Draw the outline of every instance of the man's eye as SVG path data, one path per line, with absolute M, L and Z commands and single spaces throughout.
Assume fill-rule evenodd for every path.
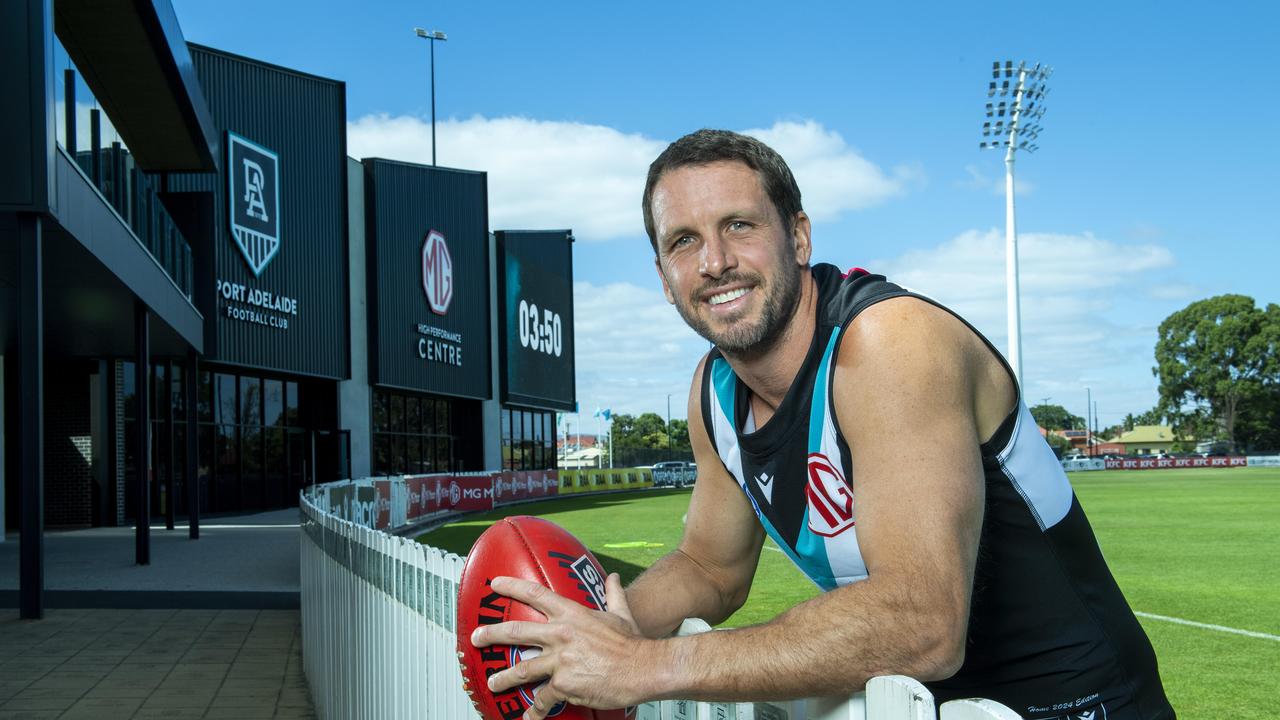
M 750 226 L 748 222 L 742 221 L 732 221 L 729 226 L 729 229 L 732 230 L 739 231 L 748 229 Z
M 693 242 L 694 240 L 693 236 L 687 235 L 678 238 L 674 240 L 672 244 L 672 248 L 677 248 L 682 247 L 689 244 Z

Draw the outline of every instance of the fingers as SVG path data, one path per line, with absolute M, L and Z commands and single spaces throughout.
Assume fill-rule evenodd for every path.
M 582 606 L 567 598 L 562 597 L 543 585 L 519 578 L 500 576 L 491 581 L 490 586 L 495 592 L 522 602 L 541 612 L 549 618 L 553 617 L 573 609 L 581 609 Z
M 479 649 L 494 644 L 546 647 L 560 637 L 560 631 L 556 626 L 538 622 L 516 621 L 477 628 L 471 635 L 472 644 Z
M 509 669 L 493 674 L 488 681 L 488 687 L 495 694 L 499 694 L 521 685 L 538 682 L 550 677 L 555 668 L 555 663 L 553 659 L 545 656 L 541 656 L 521 661 Z
M 607 605 L 611 614 L 617 615 L 626 620 L 628 624 L 634 626 L 635 624 L 627 602 L 625 591 L 622 586 L 619 573 L 610 573 L 606 579 L 605 588 Z
M 551 684 L 546 684 L 534 692 L 534 702 L 524 715 L 524 720 L 544 720 L 564 699 L 552 689 Z

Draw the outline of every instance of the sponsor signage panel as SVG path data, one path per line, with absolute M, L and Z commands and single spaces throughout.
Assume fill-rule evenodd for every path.
M 461 397 L 488 399 L 492 394 L 489 369 L 490 346 L 488 246 L 486 176 L 482 173 L 454 170 L 376 159 L 364 160 L 366 239 L 369 254 L 367 286 L 370 290 L 369 323 L 371 344 L 370 371 L 373 384 Z
M 1248 459 L 1244 456 L 1230 456 L 1226 457 L 1160 458 L 1135 458 L 1109 459 L 1105 461 L 1106 469 L 1144 470 L 1151 469 L 1243 467 L 1248 465 Z
M 444 486 L 445 496 L 442 500 L 443 508 L 455 512 L 461 512 L 484 511 L 492 509 L 494 505 L 494 491 L 491 478 L 487 476 L 456 476 L 447 478 L 448 482 Z
M 573 324 L 574 312 L 573 304 L 572 233 L 566 230 L 553 231 L 497 231 L 495 237 L 499 260 L 499 328 L 502 388 L 501 400 L 506 403 L 568 411 L 575 410 L 576 398 Z

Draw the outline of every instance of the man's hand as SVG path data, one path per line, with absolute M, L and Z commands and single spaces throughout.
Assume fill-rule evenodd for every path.
M 607 612 L 593 610 L 561 596 L 541 585 L 525 580 L 509 577 L 495 577 L 490 585 L 494 591 L 530 606 L 546 616 L 548 622 L 511 622 L 479 628 L 472 634 L 472 642 L 478 648 L 496 644 L 539 647 L 541 654 L 491 677 L 488 684 L 491 691 L 501 693 L 521 685 L 547 680 L 535 693 L 535 702 L 524 717 L 530 720 L 543 720 L 556 704 L 562 702 L 602 709 L 634 705 L 646 699 L 644 688 L 647 678 L 639 658 L 652 656 L 659 644 L 643 637 L 632 618 L 619 577 L 615 572 L 605 580 Z

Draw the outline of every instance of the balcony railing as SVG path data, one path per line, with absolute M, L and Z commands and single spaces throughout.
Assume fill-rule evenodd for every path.
M 193 260 L 191 248 L 159 198 L 157 180 L 138 168 L 131 154 L 60 43 L 55 43 L 57 89 L 56 136 L 59 147 L 68 155 L 185 296 L 190 300 L 193 290 Z

